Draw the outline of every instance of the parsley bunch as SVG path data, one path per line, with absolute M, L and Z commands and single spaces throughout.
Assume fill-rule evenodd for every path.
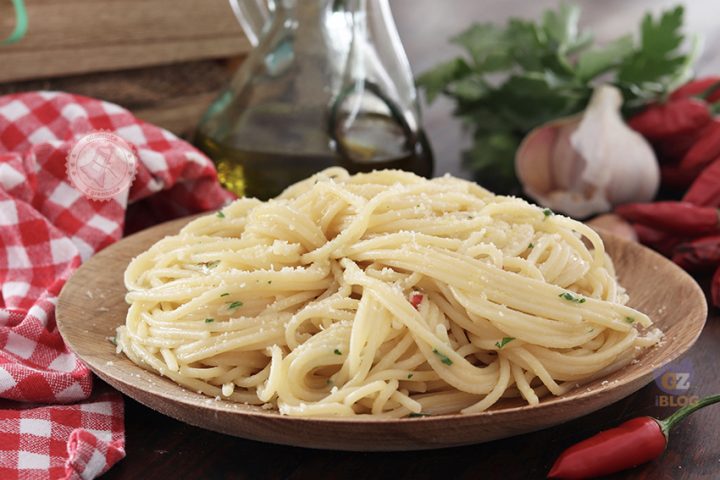
M 465 54 L 441 64 L 420 76 L 418 80 L 430 103 L 441 93 L 451 97 L 456 103 L 455 113 L 473 132 L 473 146 L 462 154 L 464 163 L 473 170 L 479 182 L 501 193 L 517 193 L 518 185 L 514 170 L 514 154 L 522 139 L 530 130 L 549 121 L 580 112 L 584 109 L 597 83 L 612 83 L 623 91 L 627 113 L 665 95 L 688 79 L 697 47 L 686 53 L 681 52 L 683 7 L 679 6 L 663 13 L 656 19 L 647 13 L 641 22 L 639 39 L 625 35 L 601 47 L 594 47 L 591 33 L 578 29 L 580 7 L 563 4 L 558 9 L 545 11 L 539 23 L 513 18 L 503 27 L 491 23 L 475 24 L 450 40 L 465 50 Z

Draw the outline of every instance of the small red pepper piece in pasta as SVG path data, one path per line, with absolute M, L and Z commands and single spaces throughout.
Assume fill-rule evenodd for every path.
M 418 309 L 423 300 L 424 296 L 422 294 L 418 293 L 413 293 L 410 297 L 410 302 L 415 309 Z

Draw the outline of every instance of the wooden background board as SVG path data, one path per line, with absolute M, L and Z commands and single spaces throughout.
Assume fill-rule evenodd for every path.
M 0 81 L 12 81 L 167 64 L 200 59 L 228 57 L 247 53 L 249 45 L 229 8 L 227 0 L 26 0 L 29 28 L 26 36 L 18 43 L 0 48 Z M 0 31 L 7 32 L 12 29 L 13 16 L 11 3 L 3 0 L 0 4 Z

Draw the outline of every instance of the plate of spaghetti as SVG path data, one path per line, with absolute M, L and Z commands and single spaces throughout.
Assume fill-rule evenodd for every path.
M 494 195 L 473 183 L 448 176 L 428 180 L 399 170 L 352 175 L 333 167 L 293 186 L 271 201 L 242 198 L 216 212 L 163 224 L 121 240 L 87 261 L 64 286 L 57 307 L 58 326 L 65 340 L 99 377 L 147 406 L 194 425 L 255 440 L 310 447 L 355 450 L 408 450 L 478 443 L 544 428 L 590 413 L 628 395 L 651 381 L 653 372 L 691 348 L 708 314 L 704 295 L 692 278 L 658 254 L 517 198 Z

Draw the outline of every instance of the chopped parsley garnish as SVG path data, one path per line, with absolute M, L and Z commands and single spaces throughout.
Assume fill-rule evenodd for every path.
M 534 248 L 534 244 L 532 242 L 528 244 L 527 248 L 530 249 Z
M 267 282 L 268 284 L 272 284 L 272 280 L 268 280 Z
M 430 416 L 429 414 L 421 413 L 411 413 L 407 416 L 410 418 L 416 418 L 421 417 Z
M 576 303 L 581 304 L 586 302 L 586 299 L 582 297 L 573 295 L 573 294 L 569 292 L 565 292 L 558 295 L 559 297 L 564 299 L 565 300 Z
M 407 379 L 411 379 L 412 378 L 414 374 L 411 373 L 407 375 Z
M 221 297 L 224 297 L 229 295 L 229 293 L 227 292 L 223 293 L 219 296 Z
M 448 357 L 447 356 L 436 349 L 433 349 L 433 353 L 437 355 L 441 359 L 442 363 L 443 363 L 449 366 L 453 364 L 453 361 Z
M 500 341 L 495 343 L 496 346 L 500 349 L 501 349 L 510 342 L 516 339 L 513 337 L 502 337 L 504 338 Z
M 228 309 L 230 309 L 230 310 L 243 306 L 243 302 L 241 301 L 234 301 L 230 303 L 229 302 Z
M 335 349 L 333 353 L 336 355 L 342 355 L 342 353 L 339 349 Z
M 550 216 L 554 215 L 554 213 L 551 209 L 547 208 L 545 208 L 544 210 L 543 208 L 543 213 L 546 218 Z
M 629 324 L 631 324 L 635 322 L 635 319 L 631 317 L 627 316 L 624 319 L 625 322 Z
M 203 321 L 205 321 L 205 323 L 210 323 L 214 322 L 214 318 L 207 318 Z
M 334 382 L 330 379 L 326 379 L 326 385 L 332 385 L 333 383 Z
M 220 211 L 217 211 L 216 216 L 219 218 L 225 218 L 225 215 L 222 210 L 218 210 Z

